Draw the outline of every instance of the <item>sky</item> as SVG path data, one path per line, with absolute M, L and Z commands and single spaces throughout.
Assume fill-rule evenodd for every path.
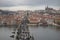
M 55 9 L 59 9 L 60 7 L 60 0 L 0 0 L 0 9 L 13 10 L 33 10 L 44 9 L 45 6 L 54 7 Z

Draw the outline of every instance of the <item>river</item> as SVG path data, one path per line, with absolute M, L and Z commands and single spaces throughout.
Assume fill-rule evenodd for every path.
M 47 27 L 41 26 L 43 27 L 39 26 L 40 27 L 34 26 L 36 27 L 29 27 L 30 33 L 32 35 L 33 35 L 35 40 L 60 40 L 60 29 L 58 29 L 51 27 L 49 27 L 45 26 Z M 15 28 L 11 27 L 0 27 L 0 40 L 15 40 L 9 36 L 14 35 L 11 33 L 15 30 L 12 30 Z

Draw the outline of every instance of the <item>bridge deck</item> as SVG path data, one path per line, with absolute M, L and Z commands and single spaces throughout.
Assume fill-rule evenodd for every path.
M 28 29 L 27 21 L 27 17 L 24 17 L 20 25 L 19 26 L 17 32 L 18 30 L 16 38 L 18 40 L 34 40 L 32 36 L 30 36 L 29 27 Z

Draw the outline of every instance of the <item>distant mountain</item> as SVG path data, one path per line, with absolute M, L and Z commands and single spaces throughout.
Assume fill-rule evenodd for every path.
M 5 15 L 17 13 L 15 11 L 11 11 L 5 10 L 0 10 L 0 14 L 5 14 Z

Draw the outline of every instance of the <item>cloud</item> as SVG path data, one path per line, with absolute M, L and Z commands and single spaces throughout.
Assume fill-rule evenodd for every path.
M 51 5 L 56 6 L 60 6 L 60 0 L 0 0 L 0 7 L 5 7 L 18 6 L 25 5 L 29 6 L 33 6 L 46 5 Z
M 3 7 L 14 6 L 14 5 L 11 1 L 5 0 L 0 0 L 0 7 Z

